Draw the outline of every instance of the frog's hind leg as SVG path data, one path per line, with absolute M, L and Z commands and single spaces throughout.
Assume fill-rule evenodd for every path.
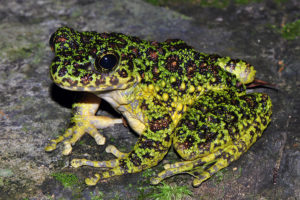
M 165 165 L 165 170 L 158 174 L 159 175 L 151 180 L 152 184 L 158 184 L 161 180 L 179 173 L 187 173 L 195 177 L 193 185 L 198 186 L 204 181 L 221 169 L 227 166 L 232 162 L 237 159 L 261 136 L 263 131 L 267 126 L 270 121 L 271 109 L 271 102 L 269 97 L 265 94 L 256 93 L 239 96 L 232 92 L 226 91 L 215 92 L 211 91 L 204 95 L 186 112 L 176 128 L 173 143 L 174 147 L 181 157 L 185 159 L 186 161 Z
M 86 132 L 93 137 L 98 145 L 103 145 L 105 142 L 105 137 L 98 132 L 97 128 L 104 128 L 112 126 L 118 123 L 123 123 L 121 119 L 114 119 L 104 116 L 95 116 L 101 101 L 101 99 L 91 94 L 86 94 L 83 99 L 79 102 L 72 105 L 72 115 L 71 122 L 68 128 L 63 135 L 61 135 L 55 139 L 51 140 L 49 144 L 45 147 L 45 151 L 51 151 L 55 150 L 58 143 L 63 142 L 64 146 L 63 155 L 68 155 L 72 152 L 72 147 Z
M 155 185 L 159 183 L 164 179 L 171 176 L 178 174 L 185 173 L 192 175 L 194 177 L 193 184 L 194 187 L 198 187 L 202 182 L 208 179 L 217 172 L 222 169 L 228 166 L 232 162 L 240 157 L 241 154 L 247 151 L 247 145 L 243 144 L 243 140 L 241 140 L 236 143 L 230 145 L 222 151 L 220 150 L 216 152 L 210 154 L 204 157 L 196 159 L 192 161 L 187 161 L 179 162 L 172 164 L 168 164 L 164 166 L 165 170 L 161 172 L 155 177 L 151 179 L 151 184 Z M 232 156 L 233 152 L 240 152 L 233 155 Z

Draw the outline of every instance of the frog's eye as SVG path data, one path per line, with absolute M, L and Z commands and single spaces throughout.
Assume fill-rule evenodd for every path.
M 118 63 L 118 59 L 119 60 L 117 55 L 112 53 L 107 53 L 109 54 L 102 55 L 98 57 L 97 56 L 96 62 L 96 66 L 95 66 L 97 70 L 102 72 L 105 71 L 109 71 L 113 69 Z

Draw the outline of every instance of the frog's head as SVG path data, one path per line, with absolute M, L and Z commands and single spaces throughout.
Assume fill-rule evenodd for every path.
M 50 73 L 53 80 L 57 85 L 68 90 L 83 91 L 90 91 L 95 92 L 122 89 L 128 88 L 138 81 L 138 76 L 135 76 L 133 72 L 134 65 L 128 57 L 124 58 L 126 46 L 127 45 L 126 36 L 122 34 L 111 33 L 79 32 L 67 27 L 61 27 L 51 36 L 50 41 L 51 48 L 55 53 L 55 57 L 50 67 Z

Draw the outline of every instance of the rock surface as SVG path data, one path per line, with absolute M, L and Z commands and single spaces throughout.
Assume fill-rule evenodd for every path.
M 89 137 L 85 137 L 75 146 L 71 156 L 62 156 L 60 148 L 52 153 L 45 153 L 44 148 L 48 140 L 61 133 L 67 126 L 70 115 L 70 106 L 77 93 L 62 90 L 52 84 L 48 71 L 53 55 L 48 45 L 49 36 L 60 26 L 67 25 L 79 30 L 94 30 L 100 32 L 120 32 L 137 36 L 145 39 L 163 41 L 169 38 L 180 38 L 200 51 L 208 53 L 216 53 L 246 60 L 253 64 L 257 70 L 257 78 L 276 84 L 277 89 L 261 88 L 254 90 L 269 93 L 273 102 L 273 113 L 272 122 L 260 140 L 244 155 L 237 161 L 197 188 L 190 187 L 191 179 L 186 174 L 168 179 L 166 183 L 170 185 L 187 186 L 193 194 L 183 199 L 300 199 L 300 120 L 299 116 L 300 108 L 300 37 L 293 40 L 286 40 L 280 33 L 280 27 L 289 22 L 299 19 L 300 1 L 294 0 L 277 3 L 271 0 L 243 5 L 230 4 L 225 8 L 204 7 L 191 3 L 180 4 L 175 1 L 167 7 L 158 7 L 140 0 L 89 0 L 85 1 L 73 0 L 66 1 L 50 0 L 27 1 L 13 0 L 1 0 L 0 9 L 0 161 L 0 199 L 147 199 L 152 192 L 160 192 L 154 187 L 149 187 L 149 175 L 153 171 L 113 178 L 101 183 L 94 187 L 87 187 L 81 182 L 94 170 L 89 168 L 74 169 L 69 166 L 69 161 L 76 156 L 100 160 L 112 158 L 104 152 L 105 146 L 98 146 Z M 108 144 L 116 144 L 128 152 L 138 137 L 129 129 L 120 125 L 102 131 L 108 140 Z M 57 173 L 74 174 L 80 178 L 71 186 L 60 184 Z M 100 112 L 109 115 L 116 115 L 105 102 Z M 178 157 L 171 151 L 163 162 L 174 162 Z M 158 172 L 162 164 L 152 170 Z

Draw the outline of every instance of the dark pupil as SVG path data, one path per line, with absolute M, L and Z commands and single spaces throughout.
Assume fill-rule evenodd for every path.
M 102 67 L 106 69 L 110 69 L 114 67 L 117 63 L 117 59 L 115 55 L 111 54 L 109 54 L 104 56 L 103 56 L 100 61 L 99 63 L 101 67 Z

